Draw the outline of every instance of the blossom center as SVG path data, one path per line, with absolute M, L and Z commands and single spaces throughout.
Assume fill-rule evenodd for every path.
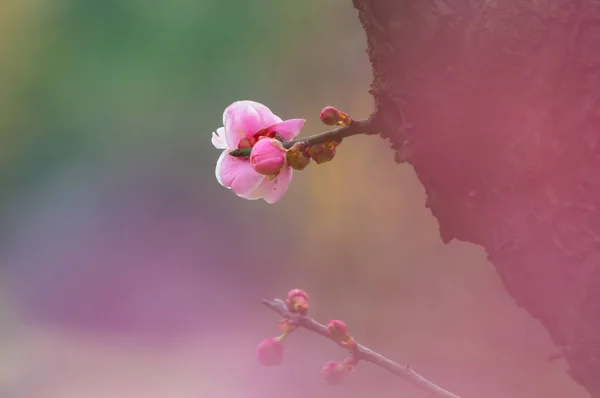
M 257 131 L 253 136 L 242 139 L 239 143 L 238 146 L 239 149 L 248 148 L 253 148 L 256 143 L 261 139 L 265 138 L 269 138 L 273 139 L 277 136 L 278 132 L 276 131 L 269 131 L 269 127 Z

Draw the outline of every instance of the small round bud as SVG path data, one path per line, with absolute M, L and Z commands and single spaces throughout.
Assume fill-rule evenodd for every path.
M 347 325 L 343 321 L 337 320 L 331 320 L 327 325 L 327 330 L 330 336 L 337 341 L 346 341 L 349 337 Z
M 346 371 L 344 367 L 341 363 L 334 361 L 328 361 L 322 369 L 321 371 L 321 375 L 325 380 L 329 384 L 333 385 L 338 384 L 342 381 L 345 375 Z
M 320 114 L 320 118 L 323 123 L 327 125 L 336 125 L 340 121 L 341 117 L 340 113 L 337 108 L 336 108 L 332 106 L 327 106 L 322 109 Z
M 286 166 L 286 154 L 281 142 L 275 139 L 261 137 L 253 147 L 250 156 L 250 162 L 254 170 L 261 175 L 274 176 L 278 175 L 281 170 Z
M 314 160 L 317 164 L 321 164 L 332 160 L 335 156 L 337 143 L 327 142 L 328 143 L 318 144 L 314 145 L 308 148 L 307 153 L 310 158 Z
M 299 143 L 296 143 L 290 148 L 286 152 L 286 159 L 287 163 L 292 169 L 301 171 L 309 165 L 311 159 L 305 152 L 305 146 Z
M 308 302 L 308 296 L 306 292 L 300 289 L 294 289 L 289 291 L 287 297 L 286 302 L 288 309 L 292 312 L 298 313 L 304 316 L 308 311 L 309 307 Z
M 269 338 L 264 340 L 258 345 L 257 350 L 257 358 L 260 363 L 265 366 L 275 366 L 281 364 L 283 360 L 284 351 L 284 347 L 283 343 L 276 338 Z

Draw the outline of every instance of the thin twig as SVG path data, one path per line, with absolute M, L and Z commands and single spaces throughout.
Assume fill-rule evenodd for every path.
M 332 130 L 327 131 L 310 136 L 282 142 L 284 148 L 288 149 L 297 143 L 301 143 L 307 146 L 336 141 L 341 142 L 343 138 L 364 133 L 375 133 L 374 129 L 374 125 L 371 119 L 361 119 L 359 120 L 353 120 L 351 124 L 342 126 Z M 235 157 L 245 157 L 250 156 L 251 148 L 240 148 L 232 151 L 228 154 Z
M 432 394 L 432 397 L 441 398 L 460 398 L 459 396 L 448 391 L 428 380 L 419 374 L 407 365 L 401 365 L 370 349 L 358 343 L 356 347 L 352 352 L 356 359 L 369 362 L 386 370 L 397 376 L 401 377 L 415 386 Z M 262 300 L 263 304 L 278 313 L 283 317 L 292 321 L 298 326 L 318 334 L 337 344 L 337 345 L 345 349 L 349 349 L 343 343 L 339 342 L 331 337 L 328 332 L 326 326 L 309 317 L 290 312 L 284 301 L 280 299 L 275 299 L 271 300 Z

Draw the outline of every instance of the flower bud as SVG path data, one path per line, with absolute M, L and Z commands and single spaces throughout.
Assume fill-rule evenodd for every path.
M 275 176 L 286 166 L 286 156 L 285 151 L 281 142 L 275 139 L 265 138 L 267 139 L 260 139 L 253 147 L 250 156 L 250 162 L 255 171 L 260 174 L 270 176 Z
M 309 307 L 308 302 L 308 296 L 306 292 L 300 289 L 294 289 L 289 291 L 287 297 L 286 302 L 288 309 L 292 312 L 298 313 L 304 316 L 308 311 Z
M 318 144 L 312 146 L 308 148 L 307 153 L 310 158 L 314 160 L 317 164 L 321 164 L 325 162 L 331 161 L 334 157 L 336 153 L 336 149 L 337 143 L 331 142 L 326 143 Z
M 320 118 L 323 123 L 327 125 L 337 125 L 341 117 L 340 113 L 337 108 L 336 108 L 332 106 L 327 106 L 322 109 L 320 114 Z
M 346 341 L 349 337 L 347 325 L 343 321 L 337 320 L 331 320 L 327 325 L 327 330 L 330 336 L 337 341 L 341 342 L 342 341 Z
M 333 385 L 338 384 L 342 381 L 345 375 L 346 371 L 344 367 L 341 363 L 334 361 L 328 361 L 322 369 L 321 371 L 321 375 L 325 380 L 329 384 Z
M 283 360 L 284 351 L 284 347 L 283 343 L 276 338 L 269 338 L 264 340 L 258 345 L 257 350 L 257 356 L 259 363 L 265 366 L 275 366 L 281 364 Z
M 352 123 L 352 119 L 350 117 L 347 113 L 343 112 L 332 106 L 327 106 L 322 109 L 320 114 L 320 118 L 323 123 L 327 125 L 336 125 L 340 126 L 343 125 L 349 125 Z
M 293 169 L 298 170 L 302 170 L 307 167 L 311 160 L 311 159 L 305 152 L 305 146 L 299 143 L 295 143 L 291 148 L 286 151 L 286 160 L 288 165 Z

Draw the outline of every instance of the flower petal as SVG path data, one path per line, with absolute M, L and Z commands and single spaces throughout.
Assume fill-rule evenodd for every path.
M 266 187 L 267 187 L 270 181 L 269 178 L 265 178 L 257 187 L 250 191 L 244 194 L 238 195 L 239 196 L 245 199 L 250 200 L 255 200 L 263 198 L 263 197 L 267 191 Z
M 232 182 L 231 189 L 239 196 L 244 195 L 253 190 L 263 182 L 268 177 L 256 173 L 248 162 L 240 171 Z
M 255 172 L 247 158 L 242 158 L 234 157 L 228 154 L 228 150 L 225 150 L 217 163 L 217 180 L 224 186 L 232 189 L 237 195 L 242 195 L 256 188 L 266 177 Z
M 211 141 L 215 148 L 220 149 L 226 149 L 227 147 L 227 143 L 225 137 L 225 129 L 222 127 L 217 129 L 217 133 L 213 132 L 212 135 Z
M 233 103 L 225 109 L 223 116 L 223 126 L 227 118 L 228 113 L 232 110 L 236 109 L 240 106 L 251 106 L 260 116 L 261 122 L 266 124 L 263 128 L 273 124 L 278 123 L 282 121 L 282 119 L 275 115 L 273 113 L 269 108 L 262 104 L 254 101 L 246 100 L 241 101 L 237 101 Z
M 268 203 L 272 204 L 280 200 L 286 192 L 292 177 L 292 169 L 286 166 L 276 178 L 272 180 L 268 178 L 265 178 L 262 183 L 253 190 L 245 194 L 240 196 L 249 200 L 255 200 L 263 198 Z
M 272 113 L 270 109 L 264 105 L 253 101 L 244 100 L 246 101 L 238 101 L 233 103 L 225 109 L 223 116 L 223 121 L 225 129 L 225 135 L 228 147 L 233 149 L 237 148 L 240 140 L 244 138 L 248 138 L 252 136 L 258 131 L 271 125 L 281 122 L 280 118 Z
M 216 178 L 219 183 L 227 188 L 230 189 L 230 186 L 223 183 L 223 178 L 222 180 L 221 175 L 223 167 L 223 163 L 225 159 L 228 155 L 229 150 L 224 150 L 217 161 L 215 172 Z
M 270 190 L 272 181 L 267 177 L 257 187 L 243 195 L 238 195 L 244 198 L 250 200 L 255 200 L 263 198 L 268 191 Z
M 282 135 L 285 140 L 290 140 L 297 136 L 300 132 L 304 125 L 306 119 L 290 119 L 275 124 L 270 126 L 268 131 L 277 131 Z
M 291 167 L 285 167 L 280 173 L 279 175 L 272 180 L 267 179 L 269 183 L 264 185 L 263 189 L 265 190 L 263 198 L 267 203 L 272 204 L 278 202 L 283 196 L 286 192 L 288 188 L 292 178 L 292 171 Z

